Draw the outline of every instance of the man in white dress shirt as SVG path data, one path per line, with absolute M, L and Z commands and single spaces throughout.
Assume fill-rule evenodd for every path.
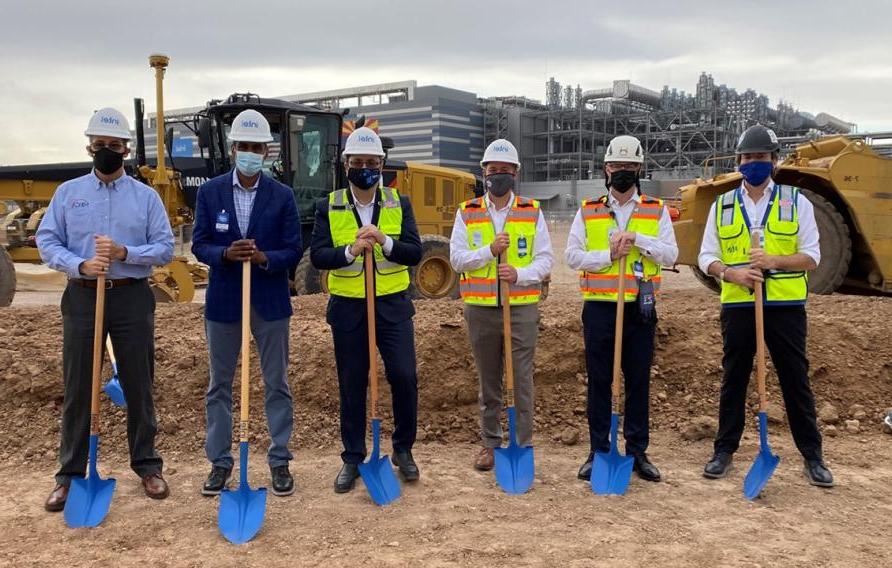
M 498 139 L 489 145 L 481 162 L 485 179 L 486 195 L 462 203 L 457 213 L 451 237 L 450 256 L 452 267 L 461 274 L 460 288 L 465 304 L 465 318 L 480 382 L 481 439 L 483 447 L 474 462 L 475 469 L 487 471 L 494 467 L 494 448 L 501 446 L 502 375 L 504 366 L 501 288 L 508 285 L 512 335 L 512 355 L 518 445 L 531 446 L 533 427 L 533 364 L 538 331 L 538 306 L 543 280 L 551 273 L 553 254 L 548 229 L 538 202 L 515 194 L 514 189 L 520 163 L 516 148 L 508 140 Z
M 678 250 L 669 214 L 661 200 L 640 194 L 640 174 L 645 154 L 639 140 L 631 136 L 618 136 L 609 143 L 604 159 L 605 183 L 609 193 L 598 199 L 586 200 L 576 215 L 568 239 L 566 257 L 569 267 L 580 272 L 580 288 L 585 301 L 582 315 L 588 383 L 587 413 L 590 433 L 590 453 L 578 472 L 579 479 L 590 480 L 594 453 L 609 451 L 609 435 L 611 418 L 613 351 L 619 278 L 626 279 L 622 357 L 620 362 L 625 380 L 625 400 L 623 427 L 627 454 L 634 456 L 634 470 L 645 480 L 659 482 L 662 476 L 646 455 L 649 439 L 649 388 L 656 324 L 656 298 L 661 284 L 661 266 L 672 266 L 677 258 Z M 620 274 L 620 260 L 626 257 L 625 275 Z
M 815 269 L 820 261 L 819 236 L 812 203 L 795 188 L 776 184 L 772 178 L 779 151 L 779 144 L 774 131 L 756 124 L 741 134 L 736 150 L 738 167 L 744 179 L 740 187 L 719 196 L 710 211 L 698 260 L 701 271 L 721 280 L 721 322 L 724 350 L 723 364 L 724 374 L 720 397 L 719 426 L 714 444 L 714 455 L 704 468 L 704 476 L 712 479 L 724 477 L 730 469 L 733 454 L 738 448 L 746 417 L 746 395 L 756 349 L 753 287 L 763 285 L 765 313 L 765 340 L 777 373 L 793 438 L 805 461 L 804 472 L 811 484 L 824 487 L 833 486 L 833 475 L 823 462 L 821 436 L 817 426 L 814 397 L 809 384 L 806 348 L 807 321 L 805 307 L 807 296 L 807 271 Z M 763 227 L 764 246 L 751 248 L 750 231 L 757 226 Z

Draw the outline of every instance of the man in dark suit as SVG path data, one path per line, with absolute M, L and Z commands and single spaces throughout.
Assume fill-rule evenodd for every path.
M 359 474 L 358 466 L 365 458 L 366 397 L 369 375 L 369 355 L 363 254 L 373 254 L 375 270 L 375 305 L 377 346 L 385 365 L 387 378 L 391 386 L 395 427 L 392 438 L 394 454 L 392 460 L 406 482 L 419 479 L 419 470 L 411 454 L 416 435 L 417 417 L 417 381 L 413 323 L 414 307 L 407 293 L 409 285 L 409 267 L 420 263 L 422 247 L 409 200 L 381 184 L 381 172 L 385 156 L 378 134 L 363 126 L 351 133 L 345 145 L 344 158 L 350 188 L 335 191 L 317 203 L 311 250 L 311 262 L 317 269 L 328 270 L 329 301 L 327 319 L 332 329 L 339 382 L 341 434 L 344 450 L 341 455 L 344 463 L 333 485 L 337 494 L 351 491 Z
M 218 495 L 224 487 L 232 471 L 232 385 L 241 346 L 241 302 L 243 261 L 251 262 L 251 330 L 257 344 L 265 387 L 265 407 L 271 440 L 268 456 L 274 494 L 281 496 L 294 493 L 294 481 L 287 467 L 292 455 L 288 448 L 293 426 L 293 407 L 287 376 L 290 317 L 292 313 L 289 291 L 288 273 L 300 261 L 302 246 L 299 219 L 292 190 L 262 173 L 263 160 L 268 154 L 268 143 L 273 141 L 267 120 L 256 110 L 245 110 L 234 119 L 230 134 L 234 169 L 203 184 L 198 193 L 192 251 L 199 260 L 210 266 L 210 281 L 207 289 L 205 315 L 210 364 L 210 382 L 206 398 L 207 425 L 206 454 L 213 468 L 202 488 L 203 495 Z

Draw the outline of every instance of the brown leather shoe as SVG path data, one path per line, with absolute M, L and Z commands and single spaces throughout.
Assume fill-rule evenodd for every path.
M 56 485 L 45 502 L 44 509 L 49 512 L 58 512 L 63 510 L 69 493 L 69 486 L 58 484 Z
M 154 499 L 165 499 L 169 494 L 169 489 L 168 485 L 162 476 L 160 472 L 145 476 L 142 479 L 142 483 L 147 496 Z
M 474 468 L 480 471 L 489 471 L 493 469 L 494 465 L 494 449 L 483 447 L 475 460 Z

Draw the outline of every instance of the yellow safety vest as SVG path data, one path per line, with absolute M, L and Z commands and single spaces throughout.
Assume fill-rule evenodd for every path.
M 522 268 L 532 263 L 535 241 L 536 227 L 540 213 L 539 201 L 516 196 L 508 214 L 503 231 L 510 236 L 510 244 L 507 250 L 507 263 L 515 268 Z M 494 259 L 482 268 L 461 274 L 460 291 L 462 297 L 467 304 L 487 306 L 498 306 L 499 299 L 498 259 Z M 460 206 L 460 213 L 467 229 L 468 246 L 472 250 L 488 247 L 495 240 L 496 232 L 484 198 L 480 197 L 463 202 Z M 509 305 L 535 304 L 540 300 L 541 285 L 537 283 L 523 286 L 513 284 L 509 286 Z
M 330 193 L 328 216 L 331 236 L 334 247 L 343 247 L 354 244 L 359 226 L 353 208 L 347 197 L 347 189 L 341 189 Z M 385 258 L 381 245 L 374 243 L 375 288 L 376 296 L 392 294 L 406 290 L 410 282 L 408 267 L 391 261 Z M 345 267 L 329 271 L 328 278 L 329 293 L 338 296 L 354 298 L 362 298 L 366 297 L 363 259 L 359 257 Z M 382 187 L 378 195 L 380 211 L 377 227 L 380 231 L 394 239 L 398 238 L 402 231 L 402 223 L 403 215 L 398 191 L 392 188 Z
M 763 220 L 764 248 L 766 254 L 787 256 L 798 253 L 799 214 L 798 207 L 799 191 L 793 187 L 775 185 Z M 751 243 L 750 229 L 752 225 L 742 204 L 741 188 L 721 194 L 716 201 L 716 221 L 721 250 L 721 262 L 730 267 L 748 266 Z M 766 271 L 764 301 L 766 305 L 804 305 L 808 294 L 807 272 Z M 721 285 L 721 303 L 727 306 L 752 306 L 754 302 L 753 292 L 746 287 L 723 281 Z
M 587 251 L 609 251 L 610 247 L 609 239 L 611 234 L 619 228 L 608 204 L 608 197 L 604 196 L 599 199 L 584 201 L 581 210 L 585 228 Z M 620 274 L 618 259 L 609 266 L 597 272 L 580 271 L 579 286 L 585 300 L 617 302 L 618 298 L 618 290 Z M 625 301 L 634 301 L 638 295 L 638 289 L 635 266 L 640 261 L 642 279 L 652 281 L 655 293 L 659 292 L 661 281 L 661 266 L 642 254 L 637 246 L 633 246 L 626 258 L 625 291 Z M 663 205 L 662 200 L 642 195 L 631 215 L 626 230 L 648 236 L 657 237 L 659 233 L 659 223 L 663 213 Z

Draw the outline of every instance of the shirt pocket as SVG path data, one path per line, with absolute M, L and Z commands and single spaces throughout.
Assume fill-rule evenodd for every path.
M 92 238 L 96 231 L 95 220 L 95 204 L 87 200 L 81 199 L 72 199 L 66 206 L 64 211 L 65 219 L 65 227 L 69 242 L 69 245 L 75 245 L 80 243 L 89 242 L 88 248 L 92 251 Z

